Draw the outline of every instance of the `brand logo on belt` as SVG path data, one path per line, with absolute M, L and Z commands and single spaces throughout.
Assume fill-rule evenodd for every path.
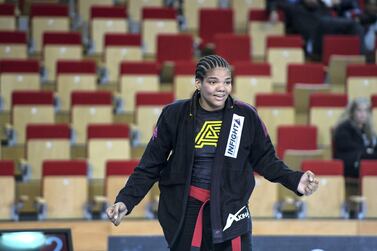
M 233 215 L 234 214 L 229 213 L 226 224 L 223 230 L 224 231 L 230 227 L 233 223 L 235 221 L 237 222 L 243 219 L 248 218 L 250 217 L 249 212 L 246 206 L 243 206 L 237 213 Z M 245 209 L 245 212 L 241 213 L 244 209 Z
M 225 152 L 225 156 L 235 158 L 237 158 L 239 146 L 240 145 L 242 130 L 243 129 L 244 117 L 236 114 L 233 114 L 232 123 L 230 131 L 226 148 Z

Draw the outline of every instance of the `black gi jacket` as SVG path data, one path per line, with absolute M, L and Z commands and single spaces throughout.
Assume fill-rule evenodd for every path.
M 296 192 L 302 173 L 292 171 L 280 160 L 276 156 L 275 151 L 264 125 L 258 116 L 255 108 L 239 101 L 235 101 L 229 96 L 225 105 L 222 127 L 219 136 L 212 174 L 210 205 L 211 213 L 212 235 L 214 243 L 220 243 L 251 231 L 251 219 L 247 205 L 255 184 L 253 171 L 255 171 L 270 181 L 280 183 L 289 189 Z M 158 218 L 169 246 L 172 246 L 182 225 L 188 197 L 193 163 L 194 149 L 195 112 L 198 104 L 198 93 L 195 93 L 192 99 L 179 101 L 166 106 L 159 117 L 153 136 L 148 144 L 139 164 L 124 187 L 117 196 L 116 202 L 124 202 L 130 212 L 136 204 L 140 202 L 154 183 L 159 182 L 160 194 L 158 212 Z

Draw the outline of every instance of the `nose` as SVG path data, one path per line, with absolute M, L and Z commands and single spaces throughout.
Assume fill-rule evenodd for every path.
M 217 91 L 223 91 L 221 92 L 225 91 L 225 87 L 226 83 L 224 82 L 220 82 L 217 86 Z

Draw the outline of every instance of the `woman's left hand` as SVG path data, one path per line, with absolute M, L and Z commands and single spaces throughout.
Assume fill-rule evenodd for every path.
M 319 184 L 319 180 L 316 177 L 313 172 L 309 171 L 306 171 L 302 176 L 299 183 L 297 190 L 300 193 L 308 196 L 315 192 L 317 189 Z

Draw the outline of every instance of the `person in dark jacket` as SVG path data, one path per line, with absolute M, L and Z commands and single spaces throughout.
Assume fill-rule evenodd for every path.
M 153 184 L 158 180 L 160 192 L 158 218 L 170 249 L 175 251 L 198 250 L 241 250 L 246 251 L 251 250 L 251 217 L 248 207 L 248 201 L 255 185 L 254 170 L 272 182 L 278 182 L 300 195 L 310 195 L 318 188 L 318 180 L 310 170 L 305 173 L 292 171 L 283 162 L 277 158 L 265 126 L 258 116 L 254 107 L 239 101 L 234 101 L 230 94 L 232 87 L 232 79 L 230 66 L 224 58 L 216 55 L 209 55 L 200 59 L 197 65 L 195 75 L 197 88 L 191 100 L 181 100 L 166 106 L 161 113 L 152 137 L 148 144 L 139 164 L 124 187 L 119 193 L 114 204 L 107 209 L 108 217 L 115 225 L 119 225 L 123 217 L 131 212 L 134 206 L 141 201 Z
M 335 129 L 334 136 L 334 157 L 343 160 L 345 168 L 344 175 L 347 178 L 358 178 L 359 176 L 360 159 L 377 159 L 377 138 L 372 123 L 371 108 L 369 100 L 365 98 L 355 98 L 349 105 L 341 117 L 339 122 Z

